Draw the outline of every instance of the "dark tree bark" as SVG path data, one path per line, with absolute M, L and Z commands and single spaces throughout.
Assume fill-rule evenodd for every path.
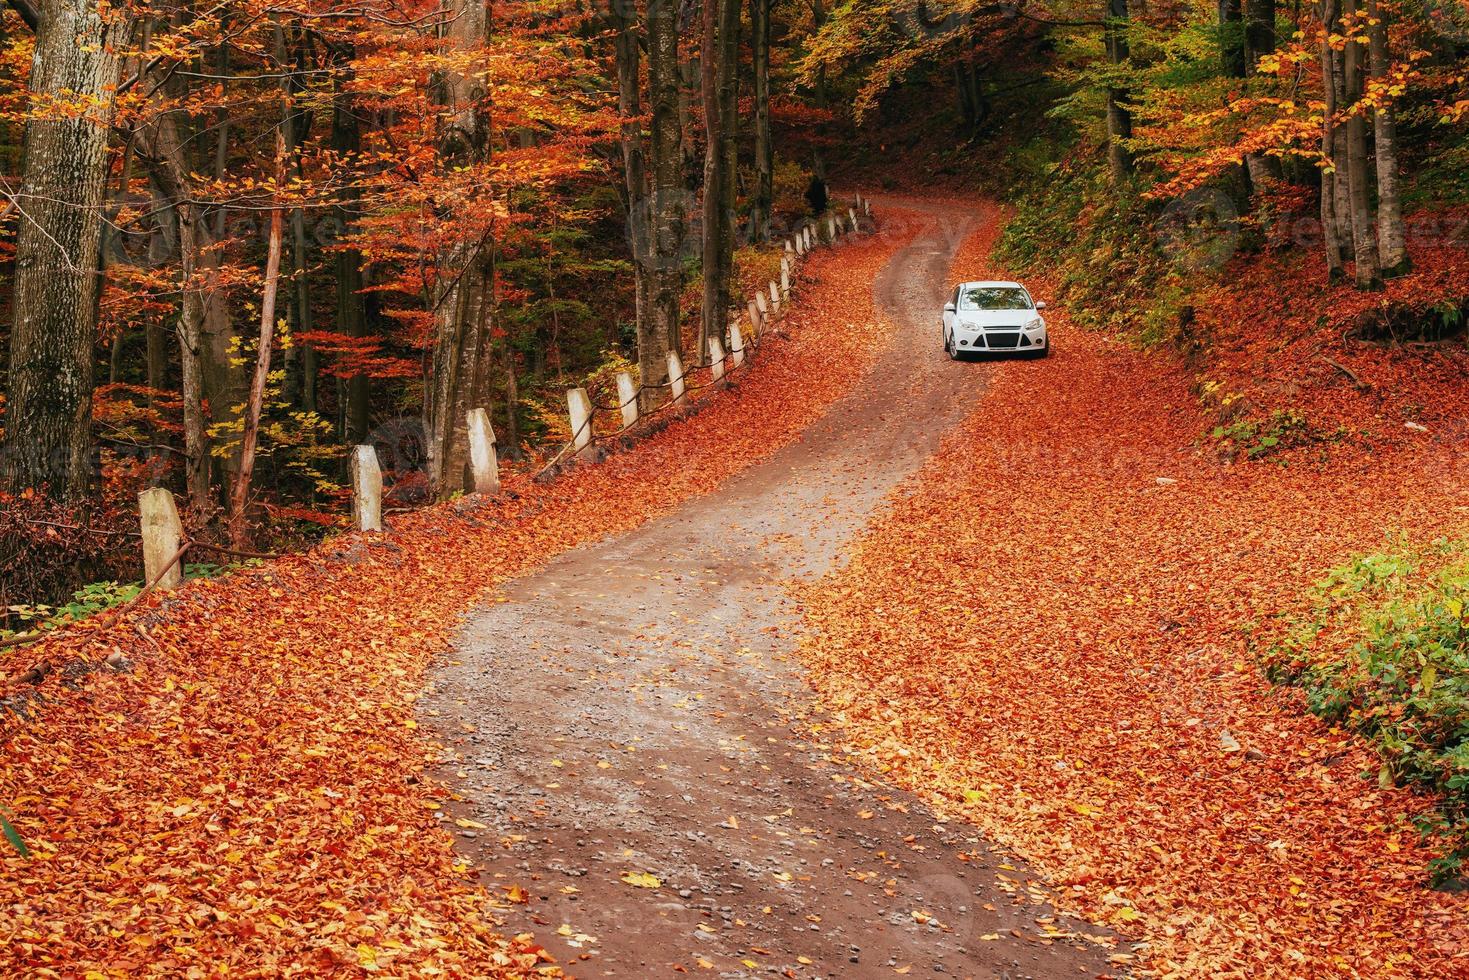
M 355 339 L 365 338 L 369 333 L 362 252 L 349 246 L 336 251 L 333 260 L 336 284 L 336 328 L 339 333 Z M 344 429 L 347 445 L 365 444 L 370 424 L 370 387 L 367 375 L 358 373 L 349 377 L 345 384 Z M 332 123 L 332 149 L 343 157 L 355 157 L 361 149 L 361 125 L 355 112 L 351 95 L 340 90 L 334 97 Z M 349 237 L 355 217 L 352 206 L 359 192 L 354 188 L 348 190 L 340 201 L 333 206 L 333 215 L 342 234 Z
M 1222 73 L 1228 78 L 1243 78 L 1246 74 L 1246 63 L 1243 24 L 1243 10 L 1241 0 L 1218 0 L 1218 24 L 1220 39 L 1220 64 Z
M 649 151 L 651 166 L 651 222 L 653 236 L 648 298 L 650 311 L 648 335 L 639 338 L 639 373 L 643 385 L 658 385 L 667 382 L 667 351 L 681 349 L 679 301 L 683 286 L 682 252 L 686 233 L 688 196 L 684 182 L 684 132 L 681 113 L 681 69 L 678 45 L 677 5 L 669 0 L 652 0 L 648 7 L 648 63 L 651 128 Z M 641 408 L 649 411 L 655 403 L 655 389 L 648 389 Z
M 1243 54 L 1246 76 L 1256 77 L 1259 58 L 1276 51 L 1276 0 L 1245 0 L 1244 16 Z M 1251 184 L 1255 188 L 1262 188 L 1268 181 L 1280 179 L 1283 172 L 1280 157 L 1253 152 L 1246 157 L 1246 165 Z
M 724 337 L 728 330 L 734 237 L 734 156 L 736 132 L 735 104 L 740 4 L 735 0 L 706 0 L 704 8 L 704 34 L 701 54 L 706 145 L 703 194 L 703 297 L 699 355 L 706 351 L 709 336 Z
M 191 509 L 198 519 L 208 513 L 210 500 L 210 471 L 208 426 L 203 407 L 206 396 L 204 374 L 206 320 L 210 304 L 218 302 L 208 285 L 212 278 L 209 267 L 201 268 L 201 256 L 213 242 L 201 207 L 193 199 L 189 168 L 173 114 L 163 114 L 146 128 L 140 141 L 140 153 L 147 162 L 152 180 L 159 193 L 160 203 L 167 207 L 179 253 L 181 302 L 177 330 L 180 354 L 184 424 L 186 485 Z
M 0 480 L 14 489 L 41 488 L 54 499 L 74 499 L 86 494 L 90 480 L 91 403 L 100 281 L 98 270 L 114 88 L 119 76 L 118 56 L 132 27 L 121 7 L 112 9 L 104 20 L 92 0 L 53 0 L 36 11 L 36 45 L 29 87 L 42 111 L 26 128 L 21 187 L 16 199 L 19 224 L 16 242 L 14 292 L 5 444 L 0 449 Z M 70 101 L 79 96 L 95 100 L 96 110 L 79 118 L 49 118 L 44 107 L 52 100 Z
M 650 329 L 649 292 L 649 270 L 654 233 L 641 119 L 642 113 L 641 82 L 642 48 L 636 8 L 629 2 L 616 2 L 611 5 L 610 16 L 613 31 L 615 68 L 618 82 L 618 108 L 621 119 L 619 141 L 623 165 L 623 194 L 629 245 L 634 268 L 635 326 L 640 348 Z
M 771 0 L 750 0 L 751 39 L 754 111 L 754 159 L 755 183 L 752 207 L 752 225 L 754 236 L 759 241 L 769 240 L 773 200 L 773 147 L 770 128 L 770 87 L 769 78 L 770 54 Z
M 1125 144 L 1133 135 L 1132 115 L 1126 104 L 1128 93 L 1124 87 L 1114 84 L 1108 87 L 1106 95 L 1109 163 L 1114 176 L 1121 178 L 1132 174 L 1135 165 L 1133 153 Z M 1130 55 L 1126 32 L 1129 15 L 1127 0 L 1108 0 L 1106 26 L 1104 30 L 1104 45 L 1109 63 L 1115 67 L 1120 66 L 1126 62 Z
M 1247 73 L 1254 74 L 1260 57 L 1276 51 L 1276 0 L 1245 0 L 1244 11 L 1244 57 Z

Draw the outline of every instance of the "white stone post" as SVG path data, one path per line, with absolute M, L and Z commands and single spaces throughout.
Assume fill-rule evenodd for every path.
M 759 308 L 755 299 L 752 299 L 747 302 L 747 314 L 751 324 L 752 331 L 757 335 L 763 329 L 763 319 Z
M 863 205 L 864 214 L 869 217 L 871 216 L 872 212 L 870 201 L 864 200 Z
M 631 428 L 639 419 L 638 393 L 630 372 L 620 372 L 617 376 L 617 387 L 621 413 L 624 428 Z
M 676 351 L 670 351 L 667 356 L 667 364 L 673 401 L 675 405 L 681 407 L 684 401 L 686 390 L 684 376 L 684 369 L 681 359 Z
M 828 215 L 828 236 L 831 244 L 835 244 L 838 237 L 838 226 L 835 216 Z
M 757 291 L 753 297 L 760 314 L 762 321 L 765 319 L 769 312 L 769 308 L 765 294 L 761 291 Z
M 500 485 L 495 435 L 486 410 L 482 408 L 474 408 L 467 413 L 467 432 L 469 444 L 470 464 L 475 492 L 485 494 L 498 494 Z
M 139 493 L 140 521 L 143 547 L 145 583 L 157 580 L 156 589 L 175 589 L 183 582 L 182 561 L 174 561 L 166 569 L 164 565 L 176 557 L 183 540 L 183 530 L 172 493 L 165 488 L 155 487 Z
M 849 218 L 850 230 L 855 234 L 859 229 L 858 220 L 854 210 L 849 208 L 847 213 Z
M 734 367 L 740 367 L 745 361 L 744 339 L 737 322 L 731 322 L 730 326 L 731 338 L 731 357 Z
M 781 295 L 776 282 L 770 281 L 768 287 L 768 291 L 771 307 L 775 313 L 779 314 L 781 307 Z
M 358 531 L 382 532 L 383 528 L 382 521 L 382 502 L 383 480 L 376 449 L 370 445 L 359 445 L 354 448 L 350 464 L 353 492 L 353 517 Z
M 578 455 L 588 449 L 592 442 L 592 407 L 588 393 L 585 388 L 574 388 L 567 391 L 567 398 L 573 445 Z
M 785 254 L 784 259 L 787 260 L 796 253 L 796 249 L 792 240 L 788 238 L 785 242 L 784 249 Z
M 791 265 L 788 260 L 783 259 L 781 264 L 780 283 L 780 292 L 784 300 L 789 301 L 790 291 L 790 281 Z
M 712 381 L 716 384 L 722 383 L 725 373 L 725 352 L 720 338 L 710 335 L 708 342 Z

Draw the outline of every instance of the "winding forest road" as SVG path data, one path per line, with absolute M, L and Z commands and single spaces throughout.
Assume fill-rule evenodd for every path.
M 985 386 L 986 365 L 951 363 L 939 350 L 937 319 L 953 256 L 977 220 L 947 207 L 905 200 L 878 203 L 922 220 L 919 236 L 897 249 L 871 289 L 898 329 L 870 377 L 797 441 L 710 495 L 625 535 L 572 551 L 536 574 L 511 582 L 502 602 L 471 617 L 450 660 L 438 669 L 421 707 L 449 747 L 443 775 L 460 796 L 458 847 L 506 903 L 507 931 L 529 931 L 575 976 L 654 977 L 703 968 L 718 976 L 878 977 L 904 973 L 969 977 L 1071 977 L 1107 973 L 1106 950 L 1080 936 L 1096 929 L 1060 918 L 1021 861 L 991 849 L 964 824 L 942 822 L 911 796 L 864 780 L 835 747 L 818 743 L 821 719 L 793 654 L 799 612 L 790 585 L 826 573 L 886 494 L 921 464 Z

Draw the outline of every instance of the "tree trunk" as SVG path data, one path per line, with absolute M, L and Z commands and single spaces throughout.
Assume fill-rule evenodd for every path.
M 628 3 L 613 3 L 610 12 L 614 34 L 614 58 L 618 83 L 618 105 L 620 118 L 620 146 L 623 162 L 626 223 L 634 274 L 635 312 L 635 329 L 640 344 L 649 331 L 651 317 L 649 307 L 649 271 L 653 233 L 652 201 L 649 194 L 642 132 L 641 69 L 641 49 L 635 5 Z
M 209 443 L 203 405 L 206 396 L 204 378 L 205 325 L 209 303 L 218 301 L 210 296 L 211 268 L 199 269 L 201 255 L 212 242 L 201 208 L 193 201 L 188 166 L 173 114 L 163 114 L 144 131 L 139 153 L 147 159 L 152 180 L 171 217 L 179 251 L 181 301 L 177 328 L 181 363 L 186 485 L 191 509 L 198 520 L 209 512 Z
M 1337 110 L 1340 106 L 1341 76 L 1336 54 L 1325 36 L 1321 42 L 1321 85 L 1325 106 L 1321 114 L 1321 154 L 1324 165 L 1321 170 L 1321 231 L 1327 253 L 1327 281 L 1336 284 L 1341 281 L 1346 255 L 1347 228 L 1350 219 L 1341 207 L 1339 187 L 1344 184 L 1341 166 L 1346 165 L 1346 157 L 1341 151 L 1340 127 L 1337 122 Z M 1321 23 L 1328 35 L 1338 20 L 1336 0 L 1321 0 Z
M 1228 78 L 1242 78 L 1246 76 L 1246 63 L 1243 30 L 1243 10 L 1241 0 L 1217 0 L 1221 72 Z
M 1244 62 L 1247 76 L 1256 77 L 1259 58 L 1276 51 L 1276 0 L 1245 0 L 1244 11 Z M 1260 153 L 1250 153 L 1245 160 L 1251 185 L 1257 189 L 1265 186 L 1267 181 L 1278 180 L 1282 177 L 1283 168 L 1279 157 Z
M 100 287 L 98 266 L 108 166 L 108 144 L 119 68 L 118 55 L 131 29 L 123 7 L 112 9 L 105 20 L 91 0 L 52 0 L 40 8 L 29 89 L 41 115 L 28 123 L 25 136 L 21 188 L 15 200 L 19 217 L 15 251 L 14 291 L 5 443 L 0 449 L 0 481 L 14 489 L 41 488 L 54 499 L 76 499 L 86 494 L 91 477 L 90 442 L 93 366 Z M 45 107 L 54 100 L 63 103 L 89 99 L 95 106 L 85 117 L 51 113 Z
M 1374 144 L 1378 197 L 1378 244 L 1381 269 L 1385 277 L 1401 276 L 1411 270 L 1411 263 L 1406 244 L 1406 235 L 1399 184 L 1396 124 L 1392 98 L 1380 91 L 1374 118 Z M 1379 90 L 1387 86 L 1391 68 L 1387 22 L 1378 0 L 1366 0 L 1366 10 L 1368 17 L 1370 74 Z
M 647 16 L 649 93 L 651 105 L 651 142 L 652 245 L 648 299 L 650 315 L 646 334 L 638 337 L 640 379 L 643 385 L 661 385 L 667 382 L 667 351 L 681 349 L 679 300 L 683 289 L 682 258 L 688 197 L 683 180 L 684 149 L 681 109 L 681 69 L 678 46 L 677 7 L 670 2 L 650 3 Z M 641 400 L 643 411 L 650 411 L 656 403 L 656 389 L 647 389 Z
M 1348 43 L 1343 53 L 1342 66 L 1346 99 L 1343 107 L 1349 112 L 1345 125 L 1348 163 L 1348 189 L 1351 212 L 1356 285 L 1360 289 L 1374 289 L 1382 287 L 1374 220 L 1370 195 L 1368 154 L 1366 142 L 1366 122 L 1363 112 L 1357 108 L 1363 96 L 1363 46 L 1356 43 Z M 1357 12 L 1357 0 L 1343 0 L 1343 14 L 1354 17 Z
M 1133 136 L 1132 114 L 1126 104 L 1128 93 L 1124 87 L 1113 85 L 1108 87 L 1106 95 L 1109 164 L 1115 177 L 1124 178 L 1134 171 L 1134 155 L 1125 142 Z M 1127 0 L 1108 0 L 1107 25 L 1104 31 L 1104 45 L 1110 65 L 1121 66 L 1129 57 L 1129 48 L 1126 31 L 1129 14 Z
M 1244 0 L 1244 58 L 1247 75 L 1256 73 L 1259 58 L 1276 51 L 1276 0 Z
M 358 249 L 347 247 L 336 251 L 334 257 L 336 288 L 336 328 L 339 333 L 355 339 L 365 338 L 369 333 L 362 254 Z M 368 376 L 358 373 L 347 378 L 343 428 L 348 446 L 366 443 L 370 422 L 370 390 Z M 350 94 L 338 90 L 333 102 L 332 149 L 344 159 L 355 159 L 361 148 L 360 124 Z M 352 238 L 353 205 L 359 193 L 355 187 L 345 190 L 341 201 L 333 205 L 333 214 L 344 237 Z
M 486 321 L 483 310 L 486 288 L 484 247 L 494 230 L 486 228 L 481 239 L 461 242 L 439 261 L 439 284 L 434 299 L 434 348 L 425 387 L 424 418 L 430 485 L 442 500 L 467 487 L 467 438 L 465 417 L 483 346 L 480 335 Z M 483 76 L 444 72 L 435 81 L 446 114 L 439 155 L 445 168 L 473 168 L 487 161 L 489 153 L 488 93 Z M 487 5 L 469 0 L 456 0 L 447 40 L 450 48 L 476 50 L 485 47 L 490 29 Z
M 751 41 L 752 55 L 754 114 L 754 156 L 755 184 L 752 207 L 752 223 L 753 237 L 760 242 L 769 240 L 773 202 L 773 145 L 770 128 L 770 88 L 769 79 L 771 12 L 771 0 L 750 0 Z
M 703 195 L 703 299 L 699 349 L 701 357 L 710 336 L 724 337 L 728 329 L 734 221 L 732 196 L 734 176 L 731 161 L 736 126 L 734 117 L 735 65 L 738 49 L 739 5 L 737 0 L 706 0 L 704 8 L 704 32 L 701 53 L 706 144 Z
M 266 270 L 262 298 L 256 366 L 249 394 L 243 426 L 239 466 L 231 496 L 229 519 L 229 535 L 233 548 L 243 549 L 248 542 L 247 528 L 245 520 L 266 383 L 269 373 L 275 321 L 283 236 L 283 212 L 279 206 L 272 209 Z M 278 137 L 278 185 L 284 185 L 285 148 L 283 138 Z

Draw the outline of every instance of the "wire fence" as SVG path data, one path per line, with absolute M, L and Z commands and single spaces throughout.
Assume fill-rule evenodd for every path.
M 684 369 L 679 377 L 660 382 L 640 382 L 630 397 L 614 405 L 601 404 L 588 397 L 589 411 L 579 425 L 574 428 L 568 441 L 533 475 L 538 481 L 562 463 L 569 454 L 576 455 L 600 444 L 617 440 L 634 430 L 647 427 L 659 415 L 685 406 L 693 393 L 727 383 L 731 376 L 750 367 L 757 351 L 765 322 L 777 314 L 773 311 L 762 312 L 759 323 L 752 320 L 752 332 L 748 343 L 727 352 L 720 362 L 702 359 Z M 676 388 L 679 384 L 684 388 L 681 396 L 665 401 L 645 413 L 640 411 L 635 419 L 612 432 L 598 434 L 593 429 L 584 445 L 578 445 L 592 426 L 597 413 L 619 412 L 631 405 L 640 405 L 645 392 Z M 786 241 L 782 262 L 790 261 L 790 272 L 795 272 L 796 259 L 804 253 L 794 247 L 794 241 L 810 228 L 820 242 L 820 220 L 811 220 Z M 833 213 L 827 227 L 834 235 L 827 244 L 832 248 L 857 230 L 852 229 L 842 233 L 843 221 Z M 721 375 L 703 383 L 691 383 L 688 379 L 696 372 L 712 369 L 716 363 L 725 363 L 725 369 Z M 855 207 L 862 208 L 865 216 L 872 217 L 869 203 L 866 207 L 859 193 Z M 790 309 L 790 291 L 780 291 L 785 297 L 785 311 Z

